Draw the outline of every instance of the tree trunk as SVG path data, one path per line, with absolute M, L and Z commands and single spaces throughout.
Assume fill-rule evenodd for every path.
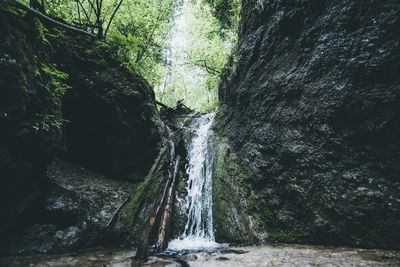
M 177 176 L 180 159 L 180 157 L 178 154 L 175 161 L 175 166 L 172 180 L 168 190 L 167 199 L 166 199 L 163 213 L 158 231 L 158 235 L 157 240 L 155 246 L 156 251 L 160 252 L 166 249 L 168 245 L 170 230 L 171 226 L 172 214 L 174 202 L 175 190 L 176 176 Z
M 169 171 L 168 178 L 161 196 L 159 200 L 159 204 L 153 213 L 153 217 L 149 218 L 149 219 L 145 228 L 141 234 L 136 254 L 135 259 L 143 260 L 147 258 L 148 247 L 151 234 L 154 230 L 158 229 L 157 234 L 156 251 L 161 251 L 166 249 L 168 242 L 169 235 L 172 216 L 172 210 L 174 201 L 175 191 L 176 176 L 177 176 L 180 159 L 179 155 L 175 158 L 175 163 L 173 172 Z

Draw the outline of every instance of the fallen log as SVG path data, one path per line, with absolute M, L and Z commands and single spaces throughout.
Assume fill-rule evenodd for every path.
M 150 235 L 154 230 L 158 229 L 157 234 L 156 248 L 155 251 L 160 251 L 165 250 L 168 243 L 169 233 L 171 221 L 171 217 L 174 198 L 175 184 L 180 160 L 180 156 L 178 155 L 175 160 L 174 171 L 169 173 L 163 192 L 159 200 L 159 204 L 156 209 L 153 216 L 148 220 L 147 224 L 141 234 L 135 258 L 141 260 L 147 259 L 148 246 L 149 242 Z
M 177 173 L 179 168 L 180 156 L 178 155 L 175 160 L 175 166 L 173 176 L 171 183 L 169 187 L 167 198 L 165 202 L 164 210 L 161 219 L 160 225 L 158 231 L 158 235 L 157 240 L 155 246 L 155 250 L 159 252 L 163 251 L 167 248 L 168 244 L 169 237 L 171 225 L 173 205 L 174 205 L 175 187 Z
M 159 105 L 164 108 L 170 109 L 171 108 L 166 105 L 156 100 L 157 101 L 155 101 L 157 105 Z
M 141 234 L 139 242 L 135 257 L 135 259 L 142 260 L 147 259 L 147 254 L 149 239 L 150 234 L 153 230 L 156 222 L 159 221 L 160 213 L 161 210 L 164 205 L 166 197 L 165 197 L 167 193 L 170 183 L 171 179 L 169 178 L 168 179 L 164 188 L 163 193 L 159 201 L 159 204 L 154 214 L 149 220 L 145 228 Z M 172 176 L 171 172 L 169 172 L 169 177 L 170 177 Z
M 144 186 L 144 192 L 148 191 L 153 181 L 153 177 L 154 173 L 156 173 L 160 171 L 160 170 L 163 166 L 163 164 L 161 164 L 162 159 L 164 156 L 167 149 L 165 146 L 161 148 L 159 153 L 149 172 L 147 176 L 149 179 L 146 178 Z M 134 213 L 133 218 L 132 224 L 134 225 L 136 222 L 136 218 L 138 218 L 138 215 L 144 204 L 144 197 L 140 198 L 137 204 L 137 208 Z

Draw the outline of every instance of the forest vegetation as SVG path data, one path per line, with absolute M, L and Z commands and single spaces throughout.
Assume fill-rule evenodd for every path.
M 59 0 L 55 1 L 43 0 L 5 0 L 5 6 L 19 6 L 18 2 L 26 5 L 46 16 L 67 25 L 84 31 L 93 35 L 116 59 L 144 76 L 154 88 L 157 100 L 173 108 L 180 99 L 185 105 L 197 110 L 206 111 L 216 110 L 218 103 L 218 95 L 217 91 L 219 78 L 229 57 L 233 50 L 237 37 L 237 28 L 240 6 L 240 0 L 157 0 L 153 1 L 131 0 Z

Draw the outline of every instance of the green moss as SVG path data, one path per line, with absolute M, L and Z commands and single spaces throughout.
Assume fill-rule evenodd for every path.
M 214 201 L 213 210 L 214 222 L 216 230 L 216 236 L 217 240 L 222 240 L 231 239 L 229 231 L 229 227 L 226 222 L 228 221 L 227 215 L 228 213 L 228 205 L 224 198 L 225 198 L 227 193 L 227 189 L 223 183 L 224 179 L 227 174 L 224 168 L 225 154 L 220 151 L 217 151 L 217 157 L 215 165 L 214 173 L 213 188 Z
M 250 214 L 251 214 L 260 221 L 261 221 L 264 227 L 262 230 L 268 231 L 270 229 L 277 226 L 278 225 L 277 220 L 275 213 L 263 205 L 258 196 L 254 194 L 253 194 L 249 196 L 248 201 L 248 210 Z
M 186 185 L 186 183 L 181 179 L 179 183 L 178 182 L 177 191 L 181 193 L 185 191 Z
M 139 200 L 143 195 L 144 182 L 141 182 L 134 191 L 134 196 L 130 201 L 128 204 L 125 209 L 126 215 L 123 219 L 123 225 L 128 229 L 126 230 L 131 231 L 133 226 L 132 225 L 132 219 L 135 213 L 137 212 L 138 208 L 138 204 Z
M 51 57 L 53 52 L 53 45 L 48 39 L 49 30 L 35 17 L 18 15 L 6 13 L 0 11 L 3 18 L 2 29 L 6 34 L 6 39 L 19 41 L 3 47 L 5 54 L 9 58 L 10 64 L 2 71 L 0 80 L 7 81 L 7 89 L 0 93 L 0 98 L 7 99 L 3 106 L 10 114 L 19 114 L 24 118 L 19 127 L 19 129 L 15 129 L 19 136 L 24 136 L 29 133 L 36 132 L 50 132 L 61 136 L 62 117 L 61 106 L 61 99 L 63 94 L 68 87 L 62 81 L 66 77 L 65 73 L 59 72 L 51 61 Z
M 124 227 L 124 231 L 128 233 L 137 241 L 146 224 L 148 219 L 151 217 L 151 213 L 156 199 L 155 196 L 157 196 L 163 179 L 163 175 L 159 174 L 148 176 L 145 181 L 140 184 L 137 188 L 131 201 L 127 205 L 125 210 L 126 216 L 125 215 L 122 222 Z
M 216 240 L 226 242 L 238 242 L 249 241 L 254 239 L 250 230 L 248 218 L 246 214 L 246 208 L 244 204 L 244 199 L 248 197 L 250 193 L 249 177 L 242 166 L 233 153 L 229 153 L 229 146 L 216 137 L 214 141 L 216 145 L 216 158 L 214 168 L 213 193 L 214 201 L 213 211 L 216 233 Z
M 216 238 L 218 241 L 231 242 L 236 242 L 251 241 L 255 239 L 249 226 L 248 215 L 251 215 L 253 219 L 261 229 L 253 229 L 267 234 L 266 240 L 272 242 L 283 242 L 294 243 L 302 242 L 310 236 L 310 232 L 297 225 L 290 228 L 286 228 L 280 224 L 276 214 L 265 205 L 257 194 L 252 193 L 251 180 L 248 174 L 236 155 L 231 150 L 228 144 L 224 143 L 218 137 L 213 141 L 216 145 L 216 159 L 214 169 L 214 180 L 213 184 L 214 204 L 214 219 L 216 231 Z
M 146 177 L 144 181 L 137 186 L 134 191 L 134 196 L 125 208 L 124 215 L 122 219 L 123 231 L 128 235 L 130 235 L 133 240 L 138 240 L 145 227 L 153 215 L 158 204 L 158 197 L 162 191 L 164 183 L 164 178 L 163 167 L 168 166 L 169 162 L 169 153 L 166 153 L 167 149 L 161 149 L 160 153 L 147 177 Z

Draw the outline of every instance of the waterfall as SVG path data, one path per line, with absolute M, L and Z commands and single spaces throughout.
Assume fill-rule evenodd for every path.
M 208 114 L 199 118 L 199 127 L 193 140 L 188 152 L 189 165 L 187 172 L 189 176 L 186 189 L 188 192 L 185 208 L 188 212 L 188 219 L 185 228 L 184 236 L 187 237 L 198 238 L 202 238 L 210 240 L 214 240 L 212 216 L 212 163 L 209 149 L 210 129 L 212 122 L 213 114 Z
M 187 168 L 187 173 L 189 177 L 186 185 L 186 189 L 188 193 L 184 207 L 187 213 L 187 221 L 183 232 L 180 238 L 170 241 L 169 245 L 169 249 L 175 250 L 190 249 L 195 249 L 214 248 L 218 246 L 214 237 L 212 211 L 212 175 L 213 175 L 211 139 L 211 125 L 215 114 L 206 114 L 195 120 L 191 126 L 199 125 L 195 133 L 188 151 L 188 158 L 189 164 Z

